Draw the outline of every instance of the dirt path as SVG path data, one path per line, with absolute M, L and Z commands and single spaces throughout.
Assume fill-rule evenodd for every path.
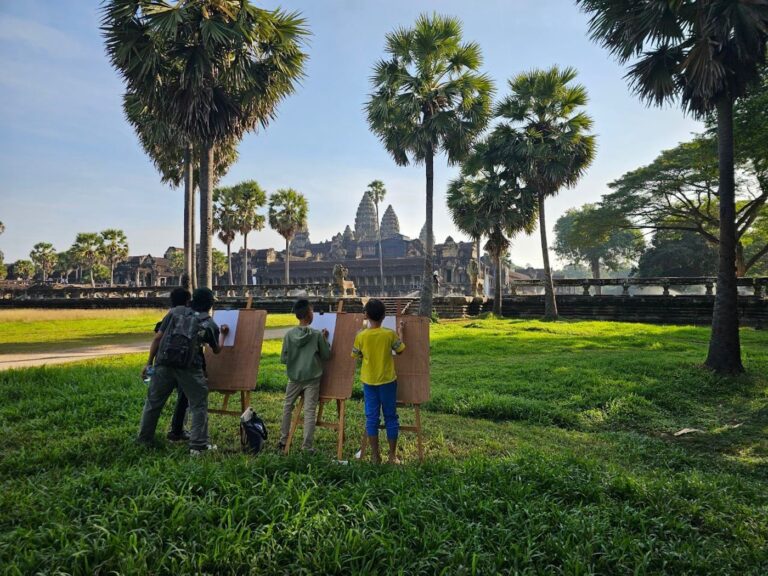
M 5 354 L 0 354 L 0 371 L 15 368 L 21 368 L 66 363 L 92 359 L 111 356 L 148 352 L 150 342 L 142 342 L 78 348 L 59 351 L 51 351 L 35 353 Z M 289 328 L 265 329 L 265 339 L 278 339 L 283 337 Z

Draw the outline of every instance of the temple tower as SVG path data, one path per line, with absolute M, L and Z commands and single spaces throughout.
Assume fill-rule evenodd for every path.
M 382 218 L 381 227 L 381 235 L 382 239 L 392 238 L 400 234 L 399 220 L 391 204 L 389 205 L 386 210 Z
M 373 240 L 377 240 L 378 225 L 376 215 L 376 209 L 372 199 L 369 193 L 365 192 L 357 210 L 355 221 L 355 239 L 359 241 Z

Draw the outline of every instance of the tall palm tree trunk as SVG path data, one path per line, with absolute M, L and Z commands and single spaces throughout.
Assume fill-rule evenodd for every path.
M 249 285 L 248 278 L 248 258 L 247 237 L 247 233 L 243 233 L 243 241 L 244 253 L 243 260 L 242 283 L 244 285 Z
M 382 248 L 381 227 L 378 208 L 378 203 L 375 204 L 376 212 L 377 229 L 378 245 L 379 256 L 380 274 L 380 289 L 381 291 L 380 296 L 384 296 L 384 282 L 383 259 Z
M 494 315 L 501 317 L 502 315 L 502 297 L 503 299 L 502 289 L 501 253 L 494 254 L 495 277 L 494 280 L 494 296 L 493 311 Z
M 197 228 L 196 219 L 197 219 L 195 207 L 197 202 L 196 197 L 196 191 L 199 187 L 193 184 L 192 191 L 191 202 L 192 206 L 191 219 L 191 271 L 192 269 L 191 278 L 192 289 L 199 287 L 198 286 L 198 264 L 197 241 Z
M 290 282 L 289 266 L 290 264 L 290 240 L 286 238 L 286 250 L 285 273 L 285 281 L 286 287 Z
M 590 265 L 591 269 L 593 278 L 599 280 L 601 277 L 600 266 L 600 262 L 599 258 L 591 260 Z M 601 286 L 597 285 L 595 288 L 595 295 L 601 295 Z
M 426 232 L 427 240 L 425 250 L 424 268 L 421 294 L 419 308 L 419 316 L 431 317 L 432 311 L 433 287 L 433 248 L 434 244 L 433 231 L 433 198 L 434 176 L 433 164 L 434 158 L 434 154 L 431 144 L 426 155 L 425 163 L 426 167 Z
M 91 264 L 90 271 L 90 279 L 91 287 L 94 287 L 95 289 L 95 281 L 94 266 L 95 265 Z
M 110 261 L 110 287 L 114 287 L 114 271 L 115 265 L 114 261 Z M 45 282 L 45 271 L 43 271 L 43 279 Z
M 538 195 L 539 221 L 542 253 L 545 280 L 545 311 L 544 318 L 548 320 L 558 320 L 558 313 L 549 259 L 548 248 L 545 212 L 545 196 L 543 192 L 539 190 Z
M 478 296 L 478 291 L 479 281 L 482 275 L 481 272 L 481 260 L 480 256 L 481 254 L 481 236 L 479 235 L 475 238 L 476 248 L 477 276 L 477 280 L 473 289 L 473 296 Z
M 212 288 L 212 264 L 213 206 L 212 202 L 213 174 L 213 158 L 214 151 L 211 143 L 205 142 L 202 147 L 200 163 L 200 256 L 199 287 Z
M 711 369 L 722 374 L 742 373 L 744 369 L 741 361 L 737 298 L 736 265 L 735 183 L 734 170 L 733 107 L 733 101 L 725 97 L 717 103 L 717 123 L 719 166 L 720 231 L 719 260 L 716 295 L 713 313 L 712 328 L 708 354 L 705 364 Z
M 184 153 L 184 254 L 185 258 L 184 265 L 184 272 L 181 281 L 181 285 L 188 290 L 192 284 L 192 278 L 194 273 L 193 266 L 193 252 L 194 238 L 193 231 L 194 209 L 193 174 L 192 147 L 188 144 Z
M 228 270 L 228 276 L 229 286 L 233 285 L 232 266 L 231 247 L 231 243 L 230 241 L 227 245 Z

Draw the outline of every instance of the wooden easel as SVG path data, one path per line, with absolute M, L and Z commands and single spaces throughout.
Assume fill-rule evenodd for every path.
M 241 378 L 238 386 L 234 389 L 229 389 L 215 386 L 210 389 L 211 392 L 218 392 L 223 395 L 223 399 L 221 408 L 208 408 L 209 413 L 239 417 L 247 408 L 251 406 L 251 391 L 255 386 L 258 373 L 258 361 L 254 371 L 253 367 Z M 229 364 L 232 359 L 218 359 L 214 354 L 207 354 L 208 367 L 219 368 L 221 364 Z M 229 401 L 232 396 L 239 394 L 240 400 L 240 409 L 233 410 L 229 409 Z M 263 341 L 263 327 L 261 333 L 252 344 L 255 344 L 258 348 L 259 358 Z M 252 302 L 252 297 L 249 297 L 244 310 L 251 310 Z M 240 342 L 240 331 L 235 336 L 236 342 Z M 222 355 L 226 352 L 222 350 Z
M 345 411 L 346 399 L 335 399 L 337 409 L 337 421 L 326 422 L 322 420 L 325 404 L 334 400 L 334 399 L 320 397 L 319 402 L 316 424 L 317 427 L 333 429 L 337 432 L 337 459 L 342 461 L 343 452 L 345 417 Z M 288 454 L 297 428 L 301 422 L 301 418 L 304 401 L 303 393 L 295 410 L 291 426 L 284 450 L 284 454 Z
M 338 315 L 333 344 L 331 350 L 331 357 L 326 365 L 320 385 L 319 403 L 316 426 L 337 431 L 337 460 L 343 460 L 343 445 L 345 437 L 345 424 L 346 402 L 351 396 L 353 382 L 356 363 L 350 354 L 356 333 L 355 327 L 362 324 L 361 314 L 345 314 L 340 324 Z M 297 428 L 301 423 L 301 414 L 304 404 L 303 393 L 295 410 L 285 448 L 283 453 L 288 454 Z M 336 401 L 337 413 L 337 421 L 323 421 L 323 415 L 325 404 Z M 337 314 L 341 315 L 343 310 L 343 301 L 339 300 L 337 307 Z

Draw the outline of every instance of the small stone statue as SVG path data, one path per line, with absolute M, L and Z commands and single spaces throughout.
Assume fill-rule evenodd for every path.
M 338 263 L 334 265 L 333 272 L 333 276 L 336 286 L 342 297 L 350 295 L 355 297 L 356 293 L 354 282 L 346 280 L 348 269 L 342 264 Z

